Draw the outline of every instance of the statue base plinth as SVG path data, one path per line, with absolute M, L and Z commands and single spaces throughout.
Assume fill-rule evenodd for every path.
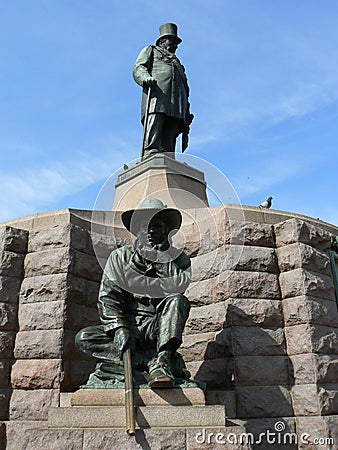
M 134 389 L 134 399 L 137 428 L 205 427 L 224 427 L 228 418 L 236 417 L 236 395 L 234 390 L 222 391 L 204 391 L 198 388 L 166 389 L 154 389 Z M 60 399 L 60 407 L 50 407 L 48 418 L 48 428 L 125 428 L 125 389 L 81 389 L 73 393 L 62 393 Z
M 203 390 L 198 388 L 187 388 L 183 389 L 158 389 L 154 390 L 150 389 L 134 389 L 134 402 L 136 406 L 143 406 L 182 405 L 205 405 L 205 396 Z M 125 403 L 125 393 L 124 389 L 81 389 L 70 395 L 70 406 L 123 406 Z
M 169 207 L 174 207 L 178 209 L 183 209 L 200 208 L 209 206 L 206 193 L 206 184 L 203 173 L 187 164 L 178 161 L 164 153 L 158 153 L 138 163 L 132 168 L 128 169 L 118 176 L 118 181 L 116 185 L 116 193 L 112 210 L 118 211 L 134 209 L 146 198 L 158 198 Z

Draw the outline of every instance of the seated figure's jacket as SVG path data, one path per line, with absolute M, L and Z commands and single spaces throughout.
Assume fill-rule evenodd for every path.
M 127 245 L 112 252 L 107 261 L 102 278 L 99 294 L 98 303 L 100 318 L 106 332 L 114 330 L 123 326 L 128 327 L 128 317 L 154 316 L 157 304 L 168 295 L 183 294 L 191 281 L 191 263 L 189 257 L 183 252 L 177 252 L 178 256 L 174 259 L 167 262 L 145 263 L 140 257 L 133 246 Z

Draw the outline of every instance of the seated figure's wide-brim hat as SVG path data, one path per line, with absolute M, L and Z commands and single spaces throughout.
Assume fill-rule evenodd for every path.
M 128 210 L 122 213 L 122 221 L 127 230 L 136 235 L 139 231 L 141 226 L 147 225 L 148 226 L 151 220 L 155 217 L 161 217 L 169 227 L 170 234 L 175 234 L 181 226 L 182 220 L 182 215 L 177 209 L 171 208 L 167 208 L 159 199 L 145 199 L 140 205 L 138 209 Z
M 182 39 L 178 37 L 178 28 L 176 24 L 172 23 L 168 23 L 164 24 L 159 27 L 160 35 L 156 42 L 156 45 L 158 45 L 159 40 L 164 37 L 171 37 L 175 38 L 178 44 L 182 42 Z

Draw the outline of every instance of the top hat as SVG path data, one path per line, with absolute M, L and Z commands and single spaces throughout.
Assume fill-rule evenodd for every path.
M 122 215 L 122 221 L 127 230 L 136 235 L 137 235 L 141 225 L 149 225 L 150 221 L 156 216 L 162 218 L 168 226 L 170 231 L 174 231 L 174 235 L 180 227 L 182 222 L 182 218 L 181 214 L 178 210 L 171 208 L 167 208 L 159 199 L 146 199 L 141 204 L 138 209 L 125 211 Z
M 160 35 L 156 42 L 156 45 L 158 45 L 159 40 L 164 37 L 171 37 L 175 38 L 178 44 L 182 42 L 182 39 L 179 38 L 177 34 L 178 30 L 178 28 L 176 24 L 172 23 L 168 23 L 164 24 L 159 27 Z

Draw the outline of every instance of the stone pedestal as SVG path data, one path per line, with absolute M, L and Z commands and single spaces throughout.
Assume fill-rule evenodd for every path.
M 196 388 L 176 389 L 134 389 L 134 402 L 135 406 L 160 406 L 175 405 L 179 406 L 196 405 L 206 405 L 205 396 L 203 390 Z M 81 389 L 71 394 L 67 394 L 70 398 L 63 397 L 63 402 L 60 406 L 125 406 L 125 393 L 124 389 Z
M 152 428 L 137 429 L 136 438 L 129 437 L 124 429 L 112 429 L 111 413 L 121 414 L 120 423 L 124 423 L 122 404 L 97 404 L 89 411 L 108 416 L 107 428 L 48 428 L 48 410 L 55 420 L 64 413 L 78 415 L 77 427 L 85 420 L 84 405 L 70 403 L 73 391 L 86 381 L 93 368 L 75 352 L 74 335 L 82 328 L 99 322 L 96 304 L 102 270 L 97 261 L 97 254 L 104 260 L 111 250 L 130 241 L 130 235 L 122 226 L 119 211 L 96 211 L 97 225 L 93 231 L 92 211 L 65 210 L 40 214 L 11 222 L 1 229 L 0 307 L 2 314 L 0 341 L 0 438 L 6 441 L 6 450 L 105 449 L 204 449 L 214 448 L 217 433 L 253 433 L 256 438 L 267 430 L 276 432 L 275 424 L 282 421 L 285 433 L 308 433 L 310 442 L 321 438 L 338 440 L 337 431 L 338 395 L 337 375 L 338 350 L 337 308 L 329 255 L 332 238 L 338 235 L 338 228 L 311 218 L 290 213 L 243 206 L 240 210 L 243 221 L 232 219 L 240 206 L 225 205 L 212 208 L 198 208 L 185 212 L 182 228 L 185 239 L 185 250 L 192 260 L 193 280 L 186 293 L 192 306 L 180 351 L 194 379 L 207 384 L 205 405 L 192 401 L 192 405 L 173 403 L 163 398 L 156 400 L 165 402 L 151 405 L 141 394 L 137 416 L 141 422 L 144 410 L 152 416 L 144 415 Z M 156 429 L 156 421 L 167 407 L 181 419 L 176 429 Z M 229 420 L 220 428 L 204 426 L 207 420 L 202 410 L 214 418 L 227 417 L 241 426 L 232 427 Z M 190 410 L 199 417 L 197 428 L 184 421 Z M 236 392 L 237 408 L 231 414 L 229 396 Z M 323 447 L 298 444 L 299 449 Z M 115 219 L 114 234 L 109 234 Z M 297 448 L 293 446 L 278 446 L 284 449 Z M 248 448 L 238 445 L 230 448 Z M 336 448 L 329 443 L 326 448 Z
M 215 394 L 206 396 L 202 389 L 196 388 L 174 389 L 134 389 L 134 395 L 135 415 L 137 428 L 160 428 L 164 429 L 174 427 L 225 427 L 227 417 L 235 417 L 235 394 L 234 390 L 224 391 L 210 391 Z M 125 427 L 125 391 L 121 389 L 84 389 L 68 394 L 62 394 L 60 400 L 60 407 L 51 407 L 48 415 L 48 428 L 121 428 Z M 215 404 L 206 404 L 222 398 L 227 392 L 226 402 L 220 401 Z
M 184 209 L 199 208 L 208 206 L 208 202 L 206 192 L 206 184 L 203 173 L 185 163 L 180 162 L 164 154 L 157 154 L 139 163 L 134 167 L 127 170 L 118 176 L 118 181 L 116 185 L 116 192 L 113 206 L 113 210 L 122 211 L 136 208 L 145 198 L 157 198 L 163 201 L 169 207 L 175 207 L 179 209 Z

